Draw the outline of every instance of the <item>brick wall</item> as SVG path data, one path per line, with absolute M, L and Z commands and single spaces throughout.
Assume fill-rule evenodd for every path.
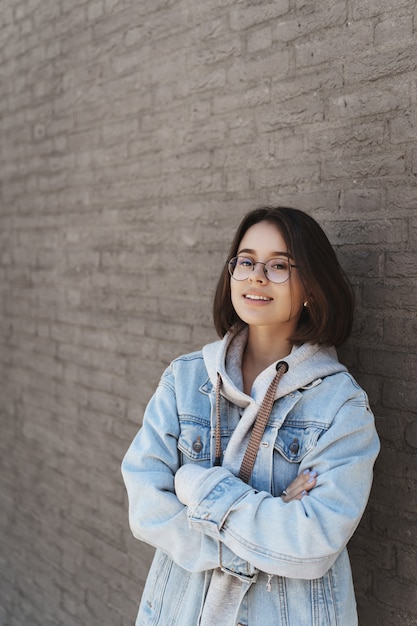
M 214 338 L 210 313 L 214 284 L 235 227 L 246 210 L 265 203 L 285 203 L 307 210 L 323 224 L 355 285 L 358 307 L 354 336 L 340 354 L 370 394 L 383 445 L 370 504 L 351 546 L 362 626 L 405 626 L 417 623 L 417 418 L 416 414 L 417 334 L 417 212 L 416 17 L 414 0 L 139 0 L 0 0 L 1 213 L 0 218 L 0 425 L 0 625 L 126 626 L 132 624 L 152 551 L 132 539 L 127 522 L 127 504 L 119 469 L 121 458 L 140 423 L 142 412 L 165 365 L 175 356 Z

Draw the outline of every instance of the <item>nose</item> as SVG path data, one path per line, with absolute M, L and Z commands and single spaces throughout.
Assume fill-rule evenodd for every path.
M 264 283 L 268 280 L 266 275 L 265 272 L 265 266 L 264 264 L 260 262 L 256 262 L 249 276 L 249 280 L 252 282 L 260 282 Z

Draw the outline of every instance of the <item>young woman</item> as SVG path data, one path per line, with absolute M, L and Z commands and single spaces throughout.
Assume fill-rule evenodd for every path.
M 238 228 L 218 284 L 214 302 L 214 321 L 221 340 L 177 359 L 166 370 L 144 416 L 143 425 L 124 458 L 122 469 L 129 498 L 130 525 L 135 536 L 157 548 L 142 598 L 136 625 L 221 626 L 357 626 L 356 604 L 346 546 L 362 516 L 370 492 L 373 464 L 380 448 L 366 394 L 337 359 L 335 348 L 349 336 L 353 312 L 352 292 L 330 244 L 319 224 L 300 210 L 279 207 L 258 209 L 246 215 Z

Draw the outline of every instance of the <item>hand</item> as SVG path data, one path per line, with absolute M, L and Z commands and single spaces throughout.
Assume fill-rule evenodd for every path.
M 296 478 L 283 492 L 281 495 L 282 499 L 287 503 L 296 500 L 301 500 L 316 485 L 317 472 L 307 469 Z

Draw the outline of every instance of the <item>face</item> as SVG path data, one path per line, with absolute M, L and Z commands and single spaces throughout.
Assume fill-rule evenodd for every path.
M 283 337 L 289 337 L 296 329 L 305 298 L 305 292 L 297 268 L 291 268 L 290 279 L 283 283 L 275 283 L 269 280 L 265 274 L 263 265 L 257 263 L 247 279 L 240 281 L 230 278 L 232 304 L 238 316 L 250 326 L 267 327 L 270 332 L 282 334 Z M 259 261 L 264 263 L 270 259 L 278 257 L 288 258 L 289 254 L 286 243 L 279 230 L 273 223 L 264 221 L 256 224 L 247 230 L 239 245 L 237 255 L 243 255 L 255 262 Z M 296 265 L 296 259 L 289 257 L 290 263 Z

